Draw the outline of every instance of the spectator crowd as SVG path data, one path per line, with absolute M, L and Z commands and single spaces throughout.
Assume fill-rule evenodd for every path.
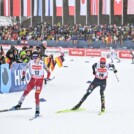
M 134 26 L 129 24 L 121 26 L 117 26 L 116 24 L 111 25 L 105 24 L 95 25 L 97 24 L 91 25 L 86 25 L 76 24 L 72 26 L 68 25 L 59 25 L 61 24 L 53 25 L 53 26 L 49 24 L 45 23 L 43 24 L 37 24 L 36 26 L 32 27 L 31 26 L 27 27 L 23 27 L 18 24 L 14 24 L 13 26 L 0 26 L 0 40 L 10 40 L 12 41 L 16 40 L 21 42 L 21 44 L 25 44 L 26 43 L 30 40 L 42 41 L 45 40 L 54 40 L 58 42 L 59 41 L 71 41 L 75 44 L 77 44 L 77 41 L 82 40 L 86 41 L 89 43 L 87 44 L 92 44 L 93 41 L 102 41 L 102 43 L 107 44 L 116 44 L 117 42 L 121 44 L 119 45 L 122 45 L 124 41 L 128 41 L 129 40 L 134 41 Z
M 3 64 L 8 63 L 10 66 L 11 69 L 11 65 L 14 63 L 28 63 L 30 59 L 31 61 L 32 57 L 32 53 L 35 51 L 37 51 L 39 54 L 41 59 L 43 59 L 43 58 L 48 56 L 46 54 L 45 56 L 45 52 L 47 44 L 47 42 L 46 41 L 42 41 L 42 43 L 38 46 L 23 46 L 21 51 L 17 49 L 14 45 L 11 45 L 10 49 L 6 52 L 4 51 L 2 46 L 0 46 L 0 65 Z

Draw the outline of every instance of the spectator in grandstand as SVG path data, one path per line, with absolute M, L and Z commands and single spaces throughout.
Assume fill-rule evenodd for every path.
M 41 50 L 40 46 L 36 46 L 36 49 L 40 55 L 40 59 L 41 57 L 42 59 Z M 44 56 L 43 55 L 43 57 L 44 57 Z
M 26 51 L 25 49 L 28 60 L 31 60 L 32 58 L 32 53 L 31 49 L 26 49 Z
M 42 57 L 46 57 L 47 55 L 45 53 L 47 46 L 47 41 L 42 41 L 42 43 L 43 44 L 39 45 L 41 51 L 40 52 L 40 56 Z
M 2 52 L 0 50 L 0 66 L 2 64 L 6 64 L 6 61 L 4 56 Z
M 13 50 L 11 49 L 9 49 L 6 54 L 6 63 L 10 64 L 9 65 L 9 68 L 11 68 L 12 64 L 15 62 L 13 54 Z
M 12 45 L 10 49 L 11 51 L 12 49 L 13 53 L 14 62 L 18 63 L 22 63 L 22 61 L 21 61 L 19 56 L 19 52 L 17 48 L 14 48 L 16 47 Z
M 23 63 L 28 63 L 30 59 L 28 57 L 26 54 L 26 51 L 24 50 L 20 52 L 20 58 Z
M 29 48 L 31 51 L 32 53 L 34 51 L 34 47 L 33 46 L 29 46 Z

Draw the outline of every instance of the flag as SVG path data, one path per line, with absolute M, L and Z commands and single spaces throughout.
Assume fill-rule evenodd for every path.
M 69 14 L 70 16 L 74 16 L 75 14 L 75 0 L 68 0 L 69 10 Z
M 23 16 L 31 16 L 31 0 L 23 0 Z
M 82 16 L 86 16 L 87 14 L 87 0 L 80 0 L 80 15 Z
M 122 15 L 122 12 L 123 0 L 114 0 L 114 15 Z
M 59 67 L 62 67 L 64 65 L 62 63 L 64 62 L 64 58 L 61 54 L 61 56 L 55 58 L 55 61 Z
M 43 12 L 42 7 L 42 0 L 34 0 L 34 16 L 43 16 L 43 13 L 42 10 Z
M 4 0 L 4 16 L 10 16 L 10 0 Z
M 45 0 L 45 16 L 53 16 L 53 0 Z
M 21 0 L 13 0 L 13 16 L 21 16 Z
M 102 3 L 102 14 L 109 15 L 110 15 L 110 7 L 111 9 L 110 4 L 110 0 L 103 0 Z
M 63 12 L 63 0 L 56 0 L 56 16 L 62 16 Z
M 127 7 L 127 14 L 131 14 L 130 15 L 134 14 L 134 0 L 128 0 Z
M 91 10 L 91 15 L 98 15 L 99 11 L 99 0 L 90 0 Z
M 46 65 L 49 70 L 53 71 L 55 67 L 55 61 L 54 61 L 53 56 L 50 55 L 50 56 L 47 57 L 44 59 L 44 61 Z M 51 57 L 50 56 L 51 56 Z

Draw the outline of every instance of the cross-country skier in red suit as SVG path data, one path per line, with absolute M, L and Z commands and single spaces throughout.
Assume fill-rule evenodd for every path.
M 100 88 L 101 104 L 101 112 L 104 112 L 105 110 L 105 99 L 104 92 L 106 87 L 106 83 L 108 76 L 108 70 L 111 68 L 113 68 L 113 72 L 116 73 L 117 73 L 117 69 L 116 71 L 114 64 L 106 63 L 106 60 L 103 56 L 98 63 L 94 63 L 92 66 L 93 71 L 93 75 L 96 77 L 94 79 L 89 86 L 86 93 L 79 102 L 79 103 L 72 108 L 72 110 L 77 110 L 86 99 L 92 92 L 95 88 L 99 86 Z
M 36 102 L 35 100 L 36 105 L 35 116 L 39 116 L 40 112 L 40 103 L 39 96 L 41 92 L 43 84 L 44 78 L 44 71 L 45 69 L 48 73 L 49 72 L 46 66 L 42 60 L 41 60 L 38 52 L 36 51 L 34 51 L 32 55 L 32 60 L 29 61 L 25 67 L 23 71 L 23 75 L 21 80 L 24 81 L 27 68 L 28 69 L 29 69 L 31 75 L 31 79 L 23 93 L 23 94 L 20 99 L 17 105 L 13 107 L 16 109 L 19 109 L 21 106 L 25 98 L 34 87 L 36 86 L 35 94 L 35 98 Z

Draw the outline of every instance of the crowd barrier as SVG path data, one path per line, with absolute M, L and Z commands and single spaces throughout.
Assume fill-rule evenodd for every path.
M 0 83 L 0 93 L 7 93 L 16 92 L 23 91 L 25 88 L 30 79 L 30 74 L 28 70 L 27 69 L 26 76 L 26 77 L 24 81 L 21 81 L 22 75 L 22 70 L 26 64 L 22 63 L 14 63 L 16 64 L 12 64 L 12 68 L 10 70 L 9 68 L 9 64 L 4 64 L 0 65 L 0 78 L 1 76 Z
M 130 41 L 131 40 L 125 41 L 124 40 L 123 44 L 120 44 L 119 42 L 115 44 L 111 44 L 105 45 L 107 44 L 102 43 L 102 41 L 94 41 L 90 44 L 87 43 L 89 42 L 82 40 L 78 40 L 76 45 L 75 43 L 74 45 L 73 40 L 67 41 L 58 41 L 58 42 L 54 40 L 49 40 L 47 41 L 48 43 L 48 47 L 56 47 L 60 46 L 66 48 L 95 48 L 100 49 L 98 48 L 102 49 L 104 48 L 113 47 L 115 49 L 134 49 L 134 42 Z M 21 43 L 21 41 L 13 41 L 7 40 L 9 41 L 5 40 L 0 40 L 0 44 L 5 45 L 22 45 L 37 46 L 41 44 L 41 41 L 30 40 L 25 43 Z

